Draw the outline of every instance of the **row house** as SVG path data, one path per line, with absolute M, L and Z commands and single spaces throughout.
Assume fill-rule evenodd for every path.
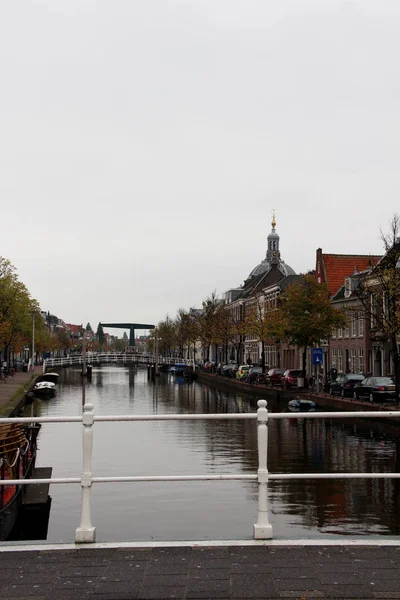
M 332 304 L 338 309 L 345 310 L 348 315 L 348 324 L 344 328 L 340 328 L 334 331 L 324 347 L 324 360 L 326 371 L 334 369 L 340 372 L 367 373 L 379 374 L 380 370 L 377 364 L 377 359 L 381 365 L 381 357 L 375 355 L 371 333 L 371 324 L 355 292 L 360 280 L 365 277 L 381 258 L 381 256 L 330 254 L 325 254 L 320 247 L 316 253 L 316 275 L 318 282 L 327 284 Z
M 360 282 L 357 295 L 357 287 L 354 287 L 354 294 L 362 297 L 365 310 L 365 320 L 368 327 L 371 347 L 369 358 L 368 370 L 374 375 L 379 376 L 395 375 L 396 367 L 400 354 L 400 326 L 399 305 L 400 283 L 400 242 L 398 237 L 381 259 L 365 275 Z

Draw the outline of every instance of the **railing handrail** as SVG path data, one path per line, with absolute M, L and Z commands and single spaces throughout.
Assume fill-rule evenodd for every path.
M 179 413 L 124 415 L 93 415 L 93 422 L 137 421 L 194 420 L 245 420 L 257 418 L 257 412 L 252 413 L 195 413 L 179 414 Z M 268 419 L 314 419 L 323 418 L 327 419 L 350 418 L 387 418 L 398 417 L 400 420 L 400 410 L 396 411 L 364 411 L 306 412 L 308 411 L 293 413 L 268 413 Z M 75 416 L 18 417 L 4 417 L 0 418 L 0 424 L 23 423 L 63 423 L 82 422 L 83 415 Z
M 253 533 L 255 539 L 272 539 L 272 527 L 269 521 L 268 500 L 268 480 L 308 479 L 377 479 L 400 478 L 400 473 L 377 472 L 357 473 L 269 473 L 267 466 L 268 433 L 267 424 L 269 419 L 292 419 L 307 418 L 311 419 L 366 418 L 387 418 L 400 417 L 400 411 L 372 411 L 326 412 L 268 413 L 266 400 L 258 400 L 258 412 L 250 413 L 182 414 L 130 415 L 94 415 L 93 404 L 85 404 L 83 414 L 76 416 L 26 417 L 0 418 L 0 423 L 72 423 L 81 422 L 83 426 L 83 467 L 80 477 L 4 480 L 0 480 L 0 486 L 46 484 L 80 484 L 82 489 L 81 522 L 75 533 L 75 542 L 80 543 L 90 543 L 95 541 L 95 531 L 91 519 L 91 488 L 94 483 L 133 483 L 155 481 L 209 481 L 258 480 L 258 511 Z M 91 468 L 93 440 L 93 426 L 95 422 L 128 421 L 203 420 L 234 420 L 257 420 L 258 452 L 259 465 L 257 473 L 247 474 L 242 473 L 186 475 L 105 476 L 93 476 Z

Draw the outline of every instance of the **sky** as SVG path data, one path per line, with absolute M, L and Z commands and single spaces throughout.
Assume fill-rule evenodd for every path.
M 387 231 L 393 214 L 399 210 L 400 110 L 400 2 L 392 0 L 37 0 L 0 1 L 0 255 L 9 259 L 39 305 L 69 323 L 129 321 L 155 323 L 182 308 L 198 307 L 214 289 L 218 295 L 241 284 L 265 255 L 272 210 L 276 210 L 281 256 L 297 273 L 314 268 L 316 248 L 332 253 L 379 254 L 382 250 L 380 230 Z

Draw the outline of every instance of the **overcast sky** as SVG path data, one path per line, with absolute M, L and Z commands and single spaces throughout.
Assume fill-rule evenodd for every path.
M 0 254 L 13 262 L 20 277 L 43 308 L 72 323 L 127 320 L 154 323 L 181 307 L 201 306 L 201 301 L 215 289 L 218 294 L 242 283 L 254 266 L 264 258 L 273 207 L 276 211 L 282 258 L 299 273 L 315 267 L 315 249 L 336 253 L 381 253 L 380 232 L 399 208 L 400 112 L 400 3 L 396 0 L 241 0 L 0 0 Z

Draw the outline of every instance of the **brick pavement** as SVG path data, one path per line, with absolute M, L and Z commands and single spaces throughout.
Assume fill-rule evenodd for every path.
M 19 388 L 24 385 L 27 389 L 31 381 L 32 376 L 31 372 L 16 372 L 13 377 L 6 377 L 6 383 L 0 380 L 0 416 L 8 416 L 8 413 L 12 410 L 13 406 L 9 407 L 10 401 Z M 41 367 L 35 367 L 35 375 L 39 375 L 41 372 Z M 18 397 L 15 401 L 15 405 L 19 402 Z M 3 414 L 5 411 L 7 414 Z
M 0 599 L 7 600 L 29 599 L 36 600 L 67 600 L 71 599 L 112 600 L 145 599 L 207 599 L 290 598 L 305 600 L 313 598 L 352 599 L 360 598 L 377 599 L 400 599 L 400 546 L 323 546 L 319 545 L 289 546 L 254 546 L 173 547 L 115 548 L 56 550 L 0 551 Z

